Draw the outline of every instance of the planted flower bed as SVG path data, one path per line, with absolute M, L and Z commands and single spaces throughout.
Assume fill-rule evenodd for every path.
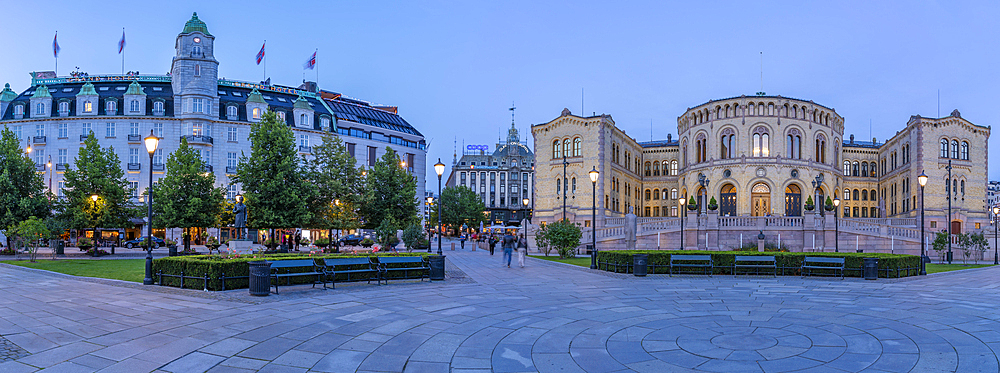
M 633 254 L 648 254 L 648 273 L 658 273 L 665 274 L 669 272 L 670 255 L 711 255 L 714 268 L 713 274 L 732 275 L 735 255 L 748 256 L 756 255 L 774 256 L 779 275 L 800 275 L 800 268 L 805 257 L 830 257 L 845 258 L 844 275 L 848 277 L 861 277 L 863 258 L 878 258 L 879 277 L 902 277 L 918 275 L 921 257 L 910 255 L 875 253 L 844 253 L 766 252 L 673 250 L 669 251 L 653 250 L 613 250 L 597 252 L 598 269 L 619 273 L 632 273 Z
M 219 291 L 223 290 L 244 289 L 249 287 L 249 267 L 248 262 L 265 260 L 270 261 L 302 259 L 314 259 L 317 265 L 322 265 L 322 258 L 333 258 L 409 256 L 421 256 L 426 260 L 427 253 L 381 253 L 365 255 L 342 254 L 322 255 L 284 254 L 265 255 L 256 257 L 246 256 L 235 258 L 224 258 L 220 256 L 200 255 L 161 258 L 153 261 L 154 280 L 161 286 L 181 287 L 191 289 Z M 292 277 L 291 284 L 306 283 L 311 283 L 311 279 L 304 277 Z M 402 275 L 390 272 L 388 276 Z M 301 272 L 308 272 L 308 268 L 302 268 Z

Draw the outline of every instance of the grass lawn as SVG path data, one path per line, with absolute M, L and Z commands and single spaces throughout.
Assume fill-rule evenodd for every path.
M 141 283 L 144 277 L 145 265 L 145 259 L 128 259 L 98 260 L 76 259 L 58 260 L 40 259 L 35 263 L 31 263 L 27 260 L 19 261 L 6 260 L 1 263 L 51 271 L 76 276 L 92 277 L 114 279 Z
M 953 264 L 936 264 L 930 263 L 926 265 L 926 270 L 928 274 L 935 273 L 951 271 L 966 269 L 977 268 L 992 266 L 992 264 L 962 264 L 953 262 Z
M 585 258 L 579 258 L 559 259 L 558 255 L 552 256 L 548 256 L 530 255 L 530 257 L 546 260 L 564 263 L 580 266 L 586 267 L 590 268 L 591 260 L 589 257 Z

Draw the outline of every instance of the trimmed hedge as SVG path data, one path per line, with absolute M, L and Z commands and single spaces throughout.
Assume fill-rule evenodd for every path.
M 713 274 L 732 274 L 735 255 L 748 256 L 754 255 L 767 256 L 774 256 L 780 274 L 800 275 L 800 268 L 805 256 L 826 257 L 845 257 L 844 275 L 848 277 L 862 277 L 861 270 L 864 258 L 879 258 L 879 270 L 886 273 L 885 277 L 891 275 L 901 277 L 915 275 L 920 265 L 920 257 L 911 255 L 875 253 L 862 253 L 844 252 L 838 253 L 820 252 L 816 253 L 794 252 L 757 252 L 735 251 L 663 250 L 614 250 L 597 252 L 598 268 L 608 271 L 627 273 L 632 273 L 633 254 L 648 254 L 649 273 L 660 273 L 665 274 L 669 272 L 670 255 L 711 255 L 714 267 Z
M 301 254 L 273 254 L 255 258 L 250 257 L 230 258 L 223 258 L 218 256 L 202 255 L 168 257 L 153 260 L 154 281 L 161 281 L 157 275 L 161 270 L 164 275 L 183 275 L 187 277 L 183 282 L 184 288 L 202 290 L 205 286 L 203 278 L 207 274 L 209 278 L 207 289 L 213 291 L 249 288 L 249 266 L 247 262 L 265 260 L 270 261 L 304 259 L 314 259 L 318 265 L 322 265 L 322 258 L 343 258 L 379 256 L 422 256 L 426 262 L 427 253 L 378 253 L 373 255 L 335 254 L 309 256 Z M 177 287 L 181 285 L 181 278 L 164 276 L 159 285 Z M 292 284 L 311 283 L 313 279 L 304 276 L 288 278 Z M 294 269 L 292 272 L 310 272 L 310 268 Z M 286 279 L 282 279 L 282 286 L 286 283 Z M 225 276 L 225 283 L 223 287 L 223 276 Z

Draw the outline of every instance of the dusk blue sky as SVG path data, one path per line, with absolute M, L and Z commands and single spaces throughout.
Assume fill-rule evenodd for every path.
M 320 87 L 374 103 L 398 106 L 400 114 L 430 141 L 427 175 L 433 179 L 432 165 L 439 157 L 450 166 L 454 144 L 495 144 L 499 132 L 509 128 L 511 102 L 517 107 L 516 122 L 524 137 L 530 137 L 529 126 L 555 119 L 564 107 L 580 114 L 583 88 L 585 114 L 608 113 L 620 127 L 638 140 L 661 139 L 676 131 L 676 118 L 686 109 L 713 99 L 755 94 L 761 86 L 760 62 L 763 51 L 763 88 L 768 94 L 805 99 L 833 108 L 846 119 L 846 133 L 861 139 L 887 139 L 903 128 L 910 115 L 938 116 L 938 89 L 942 117 L 957 109 L 971 122 L 988 127 L 1000 120 L 998 101 L 998 8 L 995 2 L 936 1 L 734 2 L 704 1 L 469 1 L 465 2 L 291 1 L 197 1 L 84 3 L 52 1 L 26 2 L 3 3 L 0 83 L 9 82 L 17 93 L 29 87 L 29 71 L 53 70 L 51 39 L 58 29 L 60 46 L 59 75 L 66 75 L 76 66 L 92 75 L 121 73 L 121 60 L 116 44 L 126 28 L 125 70 L 162 74 L 169 71 L 175 38 L 195 10 L 216 38 L 215 56 L 220 62 L 220 77 L 248 81 L 262 81 L 263 71 L 253 60 L 263 41 L 267 39 L 267 74 L 275 84 L 297 86 L 304 78 L 315 81 L 317 72 L 303 70 L 303 62 L 317 48 Z M 990 164 L 990 179 L 1000 179 L 1000 168 Z M 990 141 L 990 154 L 998 154 L 998 141 Z

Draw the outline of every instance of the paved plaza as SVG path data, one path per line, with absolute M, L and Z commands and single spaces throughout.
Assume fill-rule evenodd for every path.
M 352 284 L 325 291 L 302 285 L 265 298 L 251 298 L 246 289 L 216 293 L 137 285 L 109 280 L 82 279 L 4 265 L 0 267 L 0 349 L 0 372 L 95 372 L 252 372 L 679 372 L 696 371 L 719 372 L 997 372 L 1000 347 L 1000 268 L 977 269 L 899 280 L 831 279 L 827 278 L 700 276 L 635 278 L 533 259 L 523 268 L 501 266 L 499 249 L 495 257 L 481 251 L 448 251 L 449 280 L 444 282 L 402 282 L 385 285 Z

